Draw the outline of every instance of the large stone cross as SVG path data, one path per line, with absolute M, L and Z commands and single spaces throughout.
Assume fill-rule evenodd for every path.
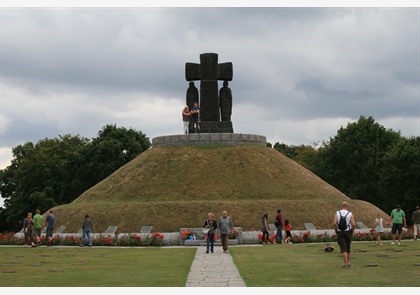
M 219 100 L 218 93 L 218 80 L 222 80 L 231 81 L 233 74 L 233 67 L 231 62 L 223 63 L 218 64 L 218 55 L 214 53 L 204 53 L 200 55 L 200 64 L 190 63 L 186 63 L 186 69 L 185 73 L 187 82 L 188 81 L 200 80 L 200 119 L 204 128 L 207 122 L 220 122 Z

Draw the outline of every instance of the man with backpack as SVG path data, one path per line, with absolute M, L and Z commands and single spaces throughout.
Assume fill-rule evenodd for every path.
M 336 212 L 334 216 L 333 226 L 336 232 L 337 236 L 337 242 L 339 245 L 344 264 L 343 268 L 350 268 L 350 246 L 353 232 L 356 226 L 354 217 L 352 213 L 348 210 L 349 206 L 348 202 L 342 202 L 342 209 Z

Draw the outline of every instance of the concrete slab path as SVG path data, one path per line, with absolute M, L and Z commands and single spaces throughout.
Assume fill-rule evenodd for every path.
M 228 253 L 223 253 L 222 247 L 214 247 L 214 253 L 205 253 L 205 247 L 201 246 L 202 247 L 197 247 L 197 251 L 186 283 L 186 287 L 246 287 L 245 283 L 241 277 L 238 270 L 235 265 L 230 254 Z

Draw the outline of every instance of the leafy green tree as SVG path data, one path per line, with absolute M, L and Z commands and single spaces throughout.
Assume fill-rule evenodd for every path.
M 99 131 L 98 136 L 91 140 L 77 136 L 67 135 L 52 139 L 44 139 L 35 144 L 28 142 L 12 149 L 13 157 L 11 165 L 0 171 L 0 193 L 4 201 L 4 207 L 0 211 L 0 231 L 15 231 L 21 228 L 23 219 L 28 212 L 33 212 L 38 208 L 43 212 L 54 206 L 71 202 L 82 193 L 109 175 L 144 151 L 150 148 L 150 141 L 142 132 L 132 129 L 118 128 L 114 125 L 107 125 Z
M 83 152 L 85 167 L 84 166 L 85 175 L 84 179 L 88 179 L 91 184 L 97 183 L 105 178 L 114 172 L 119 168 L 133 159 L 143 152 L 149 149 L 151 145 L 149 140 L 141 131 L 137 131 L 133 129 L 127 129 L 123 127 L 116 127 L 116 125 L 106 125 L 98 132 L 98 137 L 94 138 L 89 146 L 87 146 L 85 151 Z
M 76 162 L 80 157 L 80 148 L 88 143 L 88 140 L 77 136 L 64 135 L 54 139 L 45 139 L 40 141 L 35 145 L 29 142 L 11 149 L 14 157 L 10 166 L 0 172 L 0 191 L 1 195 L 5 200 L 4 209 L 2 213 L 6 215 L 6 224 L 9 230 L 17 230 L 21 227 L 21 223 L 27 212 L 33 212 L 38 207 L 42 212 L 58 204 L 64 203 L 77 197 L 80 192 L 87 188 L 77 178 Z
M 401 134 L 392 130 L 388 130 L 376 122 L 372 117 L 367 117 L 361 116 L 357 122 L 349 123 L 346 128 L 341 127 L 338 131 L 336 136 L 332 138 L 319 149 L 316 159 L 315 170 L 316 174 L 352 198 L 361 199 L 382 207 L 382 196 L 379 187 L 380 180 L 384 163 L 384 157 L 401 139 Z
M 408 216 L 406 221 L 412 225 L 411 214 L 417 205 L 419 205 L 420 195 L 420 137 L 412 137 L 407 139 L 403 138 L 385 155 L 380 177 L 380 183 L 381 193 L 378 200 L 382 204 L 387 213 L 394 209 L 396 204 L 400 204 Z
M 283 143 L 279 143 L 275 143 L 273 148 L 288 157 L 295 161 L 309 170 L 313 172 L 315 168 L 314 168 L 317 155 L 317 150 L 313 146 L 307 145 L 298 145 L 300 146 L 290 145 L 290 146 Z

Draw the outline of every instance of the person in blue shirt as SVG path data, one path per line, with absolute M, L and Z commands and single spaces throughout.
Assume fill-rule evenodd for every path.
M 191 109 L 190 114 L 190 125 L 194 133 L 198 133 L 199 131 L 199 118 L 200 110 L 197 102 L 194 102 L 193 108 Z

